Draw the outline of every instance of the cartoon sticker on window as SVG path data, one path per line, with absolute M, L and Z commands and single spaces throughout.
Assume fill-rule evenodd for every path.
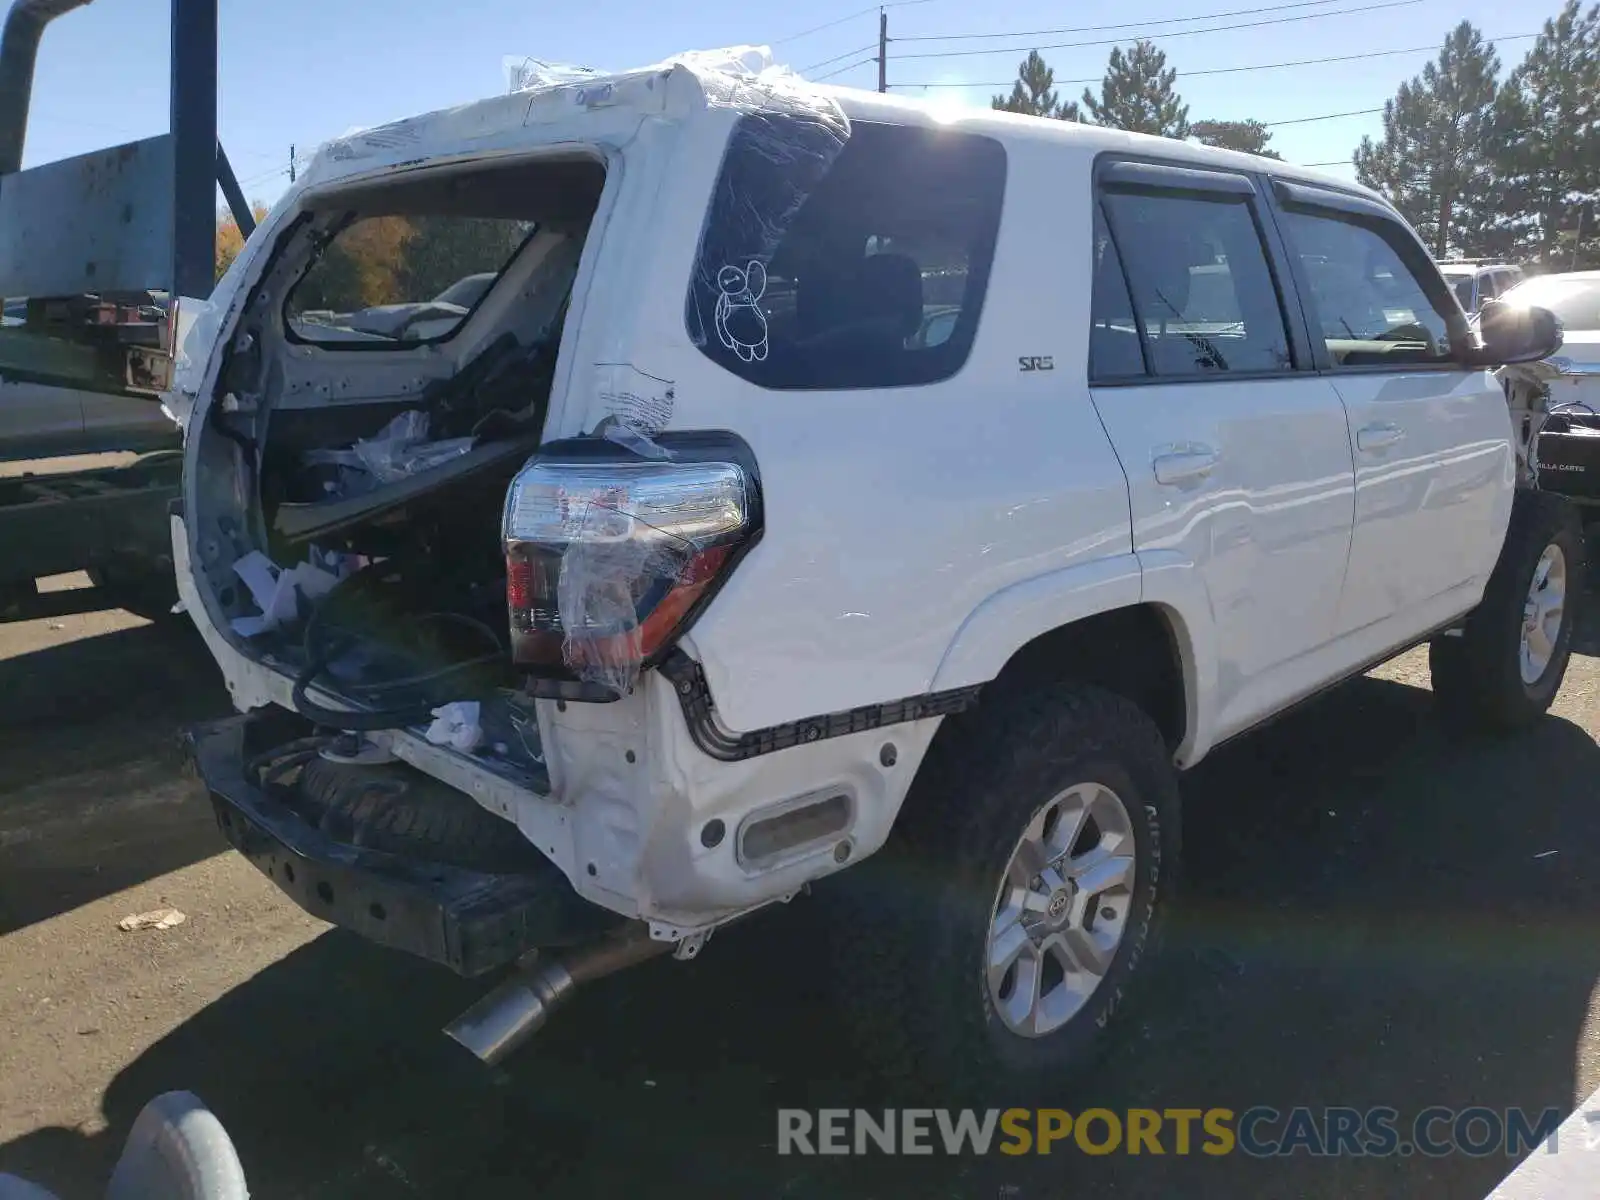
M 718 295 L 714 315 L 719 341 L 745 362 L 764 361 L 768 353 L 768 329 L 766 317 L 759 304 L 768 281 L 763 263 L 752 259 L 744 269 L 729 263 L 717 272 Z

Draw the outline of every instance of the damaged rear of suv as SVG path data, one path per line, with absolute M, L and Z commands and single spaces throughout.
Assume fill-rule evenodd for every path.
M 496 985 L 449 1032 L 486 1061 L 507 1055 L 582 981 L 660 953 L 692 958 L 716 929 L 808 889 L 842 917 L 835 976 L 873 1054 L 953 1080 L 1049 1087 L 1098 1046 L 1155 946 L 1180 855 L 1177 775 L 1221 742 L 1398 652 L 1426 642 L 1450 719 L 1513 729 L 1547 710 L 1566 670 L 1583 546 L 1567 508 L 1519 480 L 1512 424 L 1491 366 L 1546 357 L 1561 339 L 1551 314 L 1498 308 L 1470 324 L 1416 236 L 1381 198 L 1282 163 L 1111 130 L 827 90 L 735 55 L 556 81 L 332 142 L 234 263 L 181 355 L 172 408 L 186 412 L 184 505 L 172 528 L 180 591 L 243 715 L 193 731 L 193 751 L 228 839 L 312 914 Z
M 782 281 L 763 274 L 775 234 L 839 157 L 852 131 L 838 104 L 758 65 L 696 57 L 625 75 L 564 80 L 330 144 L 225 277 L 178 373 L 179 408 L 187 411 L 184 509 L 173 525 L 182 598 L 223 669 L 240 716 L 191 731 L 192 750 L 228 839 L 310 913 L 474 977 L 523 965 L 451 1032 L 488 1060 L 510 1052 L 573 982 L 664 951 L 692 957 L 717 925 L 793 894 L 884 840 L 895 788 L 876 745 L 847 757 L 806 751 L 808 744 L 938 712 L 844 713 L 835 721 L 730 733 L 716 712 L 690 631 L 764 535 L 762 471 L 729 403 L 741 382 L 714 364 L 812 375 L 883 334 L 869 292 L 835 299 L 836 318 L 806 355 L 784 359 L 768 341 L 768 321 L 782 321 Z M 706 268 L 704 241 L 733 238 L 738 260 Z M 797 758 L 767 767 L 750 761 L 788 746 Z M 998 178 L 989 178 L 989 233 L 998 219 Z M 689 397 L 672 379 L 711 379 Z

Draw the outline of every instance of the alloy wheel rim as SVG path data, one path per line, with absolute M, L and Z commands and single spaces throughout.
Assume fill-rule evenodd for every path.
M 1111 788 L 1090 781 L 1065 790 L 1039 807 L 1028 821 L 1004 869 L 997 888 L 984 954 L 985 982 L 997 1015 L 1009 1030 L 1024 1037 L 1041 1037 L 1059 1030 L 1083 1009 L 1100 985 L 1115 958 L 1130 924 L 1137 863 L 1132 824 L 1125 804 Z
M 1555 656 L 1565 612 L 1568 578 L 1567 565 L 1564 553 L 1559 545 L 1552 543 L 1546 547 L 1534 570 L 1524 608 L 1519 654 L 1519 664 L 1522 681 L 1529 686 L 1535 685 L 1543 678 Z

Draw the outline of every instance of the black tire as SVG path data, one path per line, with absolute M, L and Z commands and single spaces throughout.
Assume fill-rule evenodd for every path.
M 164 622 L 174 619 L 173 608 L 179 599 L 175 575 L 170 562 L 163 567 L 155 564 L 126 565 L 120 563 L 91 567 L 88 572 L 91 581 L 114 606 L 153 622 Z
M 1163 912 L 1175 887 L 1180 848 L 1179 797 L 1171 754 L 1153 722 L 1131 702 L 1095 687 L 1059 684 L 995 700 L 961 719 L 955 731 L 943 730 L 920 771 L 890 841 L 873 859 L 829 882 L 836 960 L 833 977 L 863 1050 L 895 1082 L 925 1081 L 978 1102 L 1021 1102 L 1019 1095 L 1057 1095 L 1064 1078 L 1093 1059 L 1105 1044 L 1105 1034 L 1158 944 Z M 1026 1037 L 1009 1029 L 999 1014 L 982 964 L 1000 880 L 1027 824 L 1052 798 L 1080 783 L 1100 783 L 1121 797 L 1136 848 L 1135 876 L 1122 940 L 1098 986 L 1067 1024 L 1044 1036 Z
M 1428 648 L 1432 685 L 1442 719 L 1453 729 L 1475 733 L 1508 733 L 1527 727 L 1547 712 L 1560 689 L 1570 657 L 1573 635 L 1586 585 L 1585 544 L 1581 522 L 1575 506 L 1558 495 L 1528 491 L 1516 495 L 1505 543 L 1480 604 L 1467 618 L 1459 635 L 1435 637 Z M 1559 630 L 1544 672 L 1532 683 L 1523 680 L 1521 649 L 1525 607 L 1536 572 L 1547 547 L 1558 547 L 1565 561 L 1566 595 Z
M 329 836 L 353 845 L 424 861 L 495 873 L 512 873 L 545 868 L 545 860 L 512 823 L 487 811 L 468 796 L 403 763 L 367 764 L 337 763 L 314 756 L 302 769 L 298 789 L 307 815 Z

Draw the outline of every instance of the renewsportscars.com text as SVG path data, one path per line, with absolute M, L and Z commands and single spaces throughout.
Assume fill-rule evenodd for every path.
M 1396 1108 L 1298 1107 L 1284 1110 L 1258 1105 L 1241 1111 L 1226 1108 L 1088 1109 L 1075 1113 L 1062 1109 L 858 1109 L 779 1109 L 777 1150 L 780 1155 L 955 1155 L 1080 1153 L 1091 1155 L 1243 1155 L 1265 1158 L 1301 1154 L 1313 1157 L 1445 1156 L 1453 1154 L 1522 1156 L 1552 1137 L 1562 1121 L 1558 1110 L 1429 1107 L 1404 1120 Z

